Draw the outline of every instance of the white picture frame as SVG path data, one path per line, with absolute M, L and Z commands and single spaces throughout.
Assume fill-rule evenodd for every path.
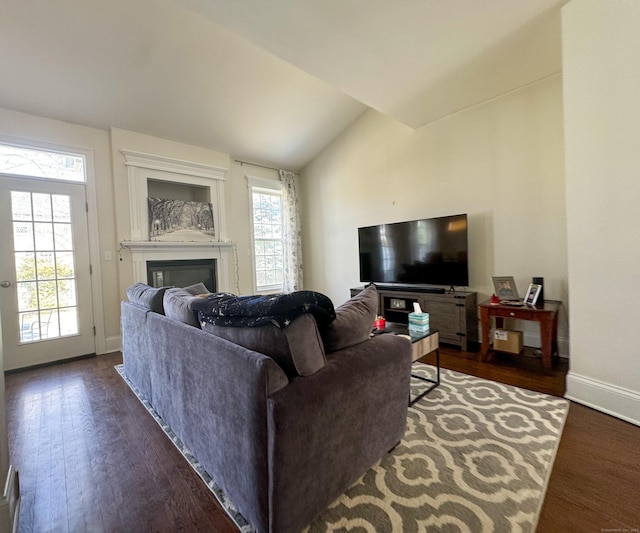
M 526 305 L 535 306 L 536 304 L 543 285 L 530 283 L 528 287 L 526 294 L 524 298 L 524 304 Z

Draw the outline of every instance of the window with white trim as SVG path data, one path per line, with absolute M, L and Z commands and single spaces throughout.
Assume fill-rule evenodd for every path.
M 284 254 L 283 237 L 282 202 L 283 202 L 281 185 L 279 181 L 249 177 L 249 188 L 251 208 L 251 221 L 253 248 L 253 261 L 256 292 L 275 292 L 282 291 L 283 287 Z

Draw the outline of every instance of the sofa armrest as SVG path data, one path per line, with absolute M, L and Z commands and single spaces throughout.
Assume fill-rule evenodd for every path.
M 411 344 L 406 338 L 389 335 L 381 335 L 351 347 L 329 354 L 326 367 L 311 376 L 294 379 L 288 386 L 272 395 L 269 400 L 269 469 L 271 482 L 269 503 L 272 517 L 271 531 L 298 531 L 309 522 L 400 441 L 404 434 L 410 392 Z

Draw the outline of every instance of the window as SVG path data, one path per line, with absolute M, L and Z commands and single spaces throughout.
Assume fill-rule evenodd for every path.
M 86 182 L 85 168 L 85 156 L 75 154 L 49 151 L 4 144 L 0 144 L 0 173 L 32 177 L 55 179 L 76 182 Z
M 11 191 L 11 197 L 18 304 L 21 343 L 78 334 L 78 319 L 76 289 L 76 278 L 73 243 L 73 234 L 70 197 L 66 195 L 29 192 L 25 191 Z
M 249 178 L 249 184 L 252 218 L 253 251 L 256 291 L 260 292 L 267 291 L 274 292 L 282 290 L 283 284 L 284 255 L 283 238 L 282 205 L 282 193 L 279 181 L 254 178 Z

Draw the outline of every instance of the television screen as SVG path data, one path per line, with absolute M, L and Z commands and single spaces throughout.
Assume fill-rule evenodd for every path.
M 360 281 L 367 282 L 429 285 L 468 286 L 468 265 L 467 214 L 450 216 L 358 228 L 360 271 Z

